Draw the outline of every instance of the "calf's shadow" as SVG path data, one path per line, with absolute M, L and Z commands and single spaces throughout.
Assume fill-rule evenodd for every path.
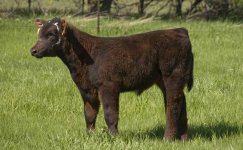
M 221 138 L 234 136 L 243 133 L 243 126 L 240 126 L 231 124 L 224 122 L 218 122 L 218 123 L 207 125 L 208 124 L 198 125 L 189 125 L 188 134 L 189 140 L 194 140 L 192 139 L 198 138 L 205 139 L 210 141 L 214 138 L 220 139 Z M 154 139 L 163 139 L 164 130 L 164 126 L 160 125 L 158 125 L 152 129 L 144 132 L 134 133 L 136 132 L 129 132 L 126 134 L 130 135 L 139 140 L 141 140 L 145 138 Z

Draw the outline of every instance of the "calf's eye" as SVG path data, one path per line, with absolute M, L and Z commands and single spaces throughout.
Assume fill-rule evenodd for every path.
M 48 37 L 55 37 L 56 35 L 52 33 L 50 33 L 49 32 Z

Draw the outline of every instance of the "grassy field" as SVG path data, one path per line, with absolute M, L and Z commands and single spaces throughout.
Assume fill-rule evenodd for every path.
M 185 142 L 176 141 L 172 142 L 167 142 L 163 140 L 165 121 L 164 108 L 160 91 L 156 87 L 152 87 L 139 97 L 132 93 L 123 93 L 120 98 L 120 115 L 119 128 L 120 134 L 116 137 L 109 136 L 103 117 L 103 112 L 101 108 L 97 121 L 97 128 L 95 133 L 91 135 L 86 135 L 83 111 L 83 103 L 75 86 L 71 79 L 67 69 L 58 58 L 51 58 L 37 59 L 31 56 L 29 50 L 37 39 L 36 30 L 32 19 L 0 19 L 0 149 L 98 149 L 130 149 L 134 150 L 139 149 L 233 149 L 243 149 L 243 62 L 243 25 L 238 23 L 224 22 L 194 22 L 138 20 L 137 21 L 125 20 L 102 19 L 101 36 L 114 36 L 125 35 L 159 29 L 178 27 L 185 27 L 189 30 L 195 57 L 195 80 L 193 89 L 190 93 L 186 92 L 189 123 L 189 140 Z M 95 19 L 68 19 L 66 20 L 77 26 L 82 30 L 96 35 Z

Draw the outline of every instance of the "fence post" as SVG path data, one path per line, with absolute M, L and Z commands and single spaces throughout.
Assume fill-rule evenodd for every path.
M 97 33 L 99 36 L 100 30 L 100 0 L 97 0 Z
M 30 13 L 31 9 L 31 0 L 28 0 L 28 10 Z

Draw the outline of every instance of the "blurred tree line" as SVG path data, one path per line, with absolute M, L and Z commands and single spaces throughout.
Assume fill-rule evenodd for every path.
M 73 16 L 88 15 L 95 15 L 99 7 L 101 15 L 125 16 L 148 17 L 166 17 L 171 18 L 175 17 L 186 18 L 204 18 L 208 19 L 227 18 L 243 18 L 243 0 L 71 0 L 67 1 L 57 0 L 14 0 L 13 6 L 9 8 L 4 7 L 4 4 L 12 0 L 10 0 L 3 2 L 4 0 L 0 3 L 3 7 L 0 8 L 0 14 L 6 11 L 14 13 L 21 12 L 17 10 L 22 10 L 23 12 L 31 14 L 39 12 L 41 14 L 47 15 L 53 11 L 53 10 L 62 12 L 63 11 L 68 14 Z M 46 7 L 50 5 L 56 5 L 56 8 Z

